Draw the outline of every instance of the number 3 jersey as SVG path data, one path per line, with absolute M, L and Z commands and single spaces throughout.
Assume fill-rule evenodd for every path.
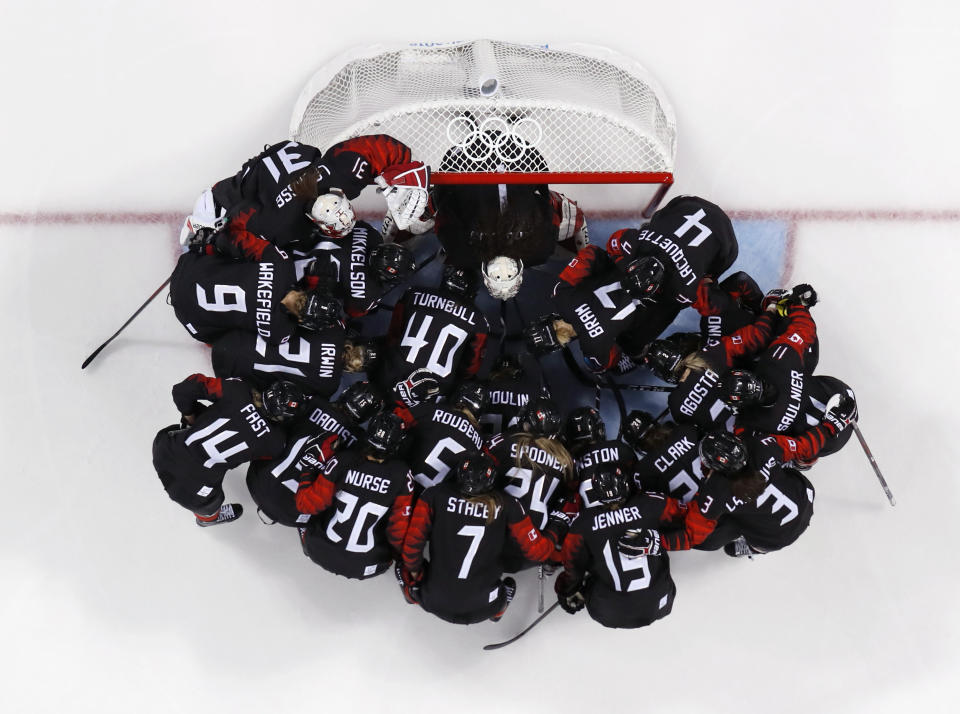
M 186 253 L 180 257 L 171 278 L 170 299 L 177 318 L 194 338 L 209 343 L 228 330 L 239 329 L 258 335 L 271 344 L 279 344 L 291 335 L 296 325 L 294 317 L 281 302 L 285 295 L 295 287 L 295 269 L 291 261 L 281 259 L 250 262 L 232 260 L 221 256 Z
M 486 316 L 473 305 L 441 290 L 409 288 L 395 306 L 388 335 L 386 355 L 378 372 L 380 385 L 389 390 L 416 369 L 424 368 L 435 374 L 440 384 L 441 393 L 447 393 L 459 379 L 476 376 L 483 361 L 489 326 Z
M 269 459 L 279 454 L 285 446 L 286 438 L 280 428 L 268 421 L 264 412 L 254 404 L 250 383 L 237 379 L 217 379 L 196 373 L 173 387 L 173 399 L 181 414 L 195 414 L 201 410 L 197 400 L 209 400 L 214 403 L 198 415 L 190 428 L 172 433 L 158 447 L 158 466 L 171 473 L 194 478 L 204 483 L 219 485 L 227 471 L 254 459 Z
M 359 450 L 346 450 L 331 457 L 313 483 L 300 488 L 297 495 L 297 506 L 301 511 L 320 514 L 311 520 L 303 535 L 304 550 L 310 558 L 327 570 L 346 577 L 364 579 L 384 572 L 401 549 L 410 517 L 413 487 L 409 469 L 399 460 L 380 462 L 369 459 Z

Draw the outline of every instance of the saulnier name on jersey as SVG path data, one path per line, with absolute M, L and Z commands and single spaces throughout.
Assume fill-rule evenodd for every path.
M 472 326 L 476 326 L 476 312 L 455 300 L 434 294 L 420 292 L 416 290 L 412 292 L 412 305 L 441 310 L 461 319 Z

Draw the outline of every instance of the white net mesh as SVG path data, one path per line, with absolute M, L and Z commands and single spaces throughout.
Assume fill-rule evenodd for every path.
M 357 135 L 386 132 L 410 146 L 415 157 L 439 171 L 458 172 L 490 171 L 587 173 L 630 172 L 672 172 L 677 132 L 672 109 L 655 82 L 644 69 L 632 61 L 603 48 L 580 45 L 559 49 L 480 40 L 436 47 L 378 47 L 356 52 L 316 74 L 301 95 L 291 123 L 292 139 L 324 148 Z

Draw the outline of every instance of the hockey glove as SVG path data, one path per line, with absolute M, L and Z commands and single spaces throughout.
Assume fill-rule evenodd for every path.
M 544 355 L 562 348 L 553 322 L 562 318 L 556 313 L 550 313 L 539 318 L 523 330 L 524 337 L 531 352 L 535 355 Z
M 620 553 L 625 557 L 629 559 L 648 556 L 656 556 L 661 554 L 660 533 L 655 529 L 629 529 L 618 541 L 617 546 Z
M 807 284 L 798 284 L 793 289 L 791 295 L 791 301 L 795 304 L 799 304 L 808 308 L 815 306 L 818 302 L 818 297 L 817 293 L 811 285 Z
M 403 231 L 410 230 L 417 219 L 421 219 L 428 204 L 429 174 L 429 167 L 421 162 L 409 162 L 388 167 L 375 180 L 379 191 L 383 195 L 398 230 Z M 425 227 L 422 232 L 430 229 Z
M 585 584 L 583 580 L 574 580 L 568 572 L 564 570 L 557 578 L 555 582 L 555 590 L 561 608 L 569 614 L 575 614 L 584 608 L 586 603 L 585 590 Z
M 402 402 L 408 407 L 412 407 L 426 401 L 432 400 L 440 391 L 439 383 L 436 377 L 431 371 L 424 368 L 420 368 L 413 371 L 407 378 L 396 383 L 394 391 Z
M 840 434 L 848 427 L 850 423 L 856 421 L 858 416 L 858 412 L 855 400 L 847 394 L 842 394 L 831 398 L 828 404 L 828 409 L 824 418 L 824 422 L 833 426 L 835 433 Z

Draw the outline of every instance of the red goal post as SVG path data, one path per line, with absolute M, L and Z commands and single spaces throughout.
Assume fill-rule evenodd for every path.
M 348 51 L 314 74 L 302 92 L 291 116 L 291 138 L 322 148 L 362 134 L 386 133 L 409 145 L 415 158 L 430 165 L 434 184 L 655 184 L 659 187 L 643 214 L 649 215 L 672 184 L 676 142 L 676 123 L 671 105 L 655 80 L 636 61 L 606 48 L 590 45 L 525 45 L 486 40 L 468 42 L 379 45 Z

